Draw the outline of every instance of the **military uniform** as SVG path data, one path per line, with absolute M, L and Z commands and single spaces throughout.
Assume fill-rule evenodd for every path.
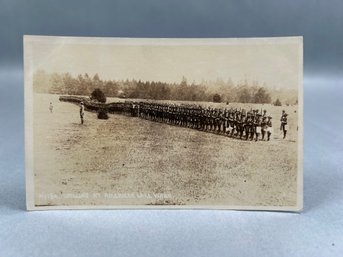
M 81 102 L 80 107 L 80 114 L 81 124 L 85 123 L 84 122 L 84 104 L 85 103 Z
M 272 133 L 272 120 L 271 122 L 272 117 L 270 116 L 268 116 L 268 121 L 266 122 L 267 128 L 267 137 L 268 137 L 267 139 L 269 142 L 270 138 L 270 137 Z
M 261 118 L 261 114 L 256 114 L 255 119 L 254 125 L 255 127 L 255 141 L 258 141 L 259 139 L 259 137 L 261 133 L 261 125 L 262 127 L 260 116 Z
M 286 137 L 286 136 L 288 129 L 288 123 L 287 118 L 288 114 L 285 113 L 281 118 L 281 125 L 283 133 L 283 139 L 287 138 Z

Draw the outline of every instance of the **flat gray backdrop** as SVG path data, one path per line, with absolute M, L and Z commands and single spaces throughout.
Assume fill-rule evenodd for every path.
M 343 1 L 335 0 L 254 1 L 250 0 L 223 1 L 205 0 L 111 0 L 104 1 L 30 0 L 0 0 L 0 256 L 208 256 L 343 256 L 343 176 L 342 171 L 343 115 Z M 305 114 L 305 159 L 304 164 L 305 208 L 302 214 L 269 212 L 201 211 L 72 211 L 25 212 L 24 166 L 22 38 L 23 34 L 78 36 L 145 37 L 235 37 L 304 36 Z

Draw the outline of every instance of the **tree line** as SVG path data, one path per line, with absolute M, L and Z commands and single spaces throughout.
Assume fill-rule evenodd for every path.
M 34 92 L 41 93 L 47 93 L 63 95 L 85 95 L 89 96 L 95 89 L 99 89 L 104 93 L 106 97 L 116 97 L 142 99 L 167 100 L 198 101 L 230 102 L 253 103 L 271 103 L 278 98 L 272 99 L 276 92 L 258 84 L 258 82 L 249 83 L 246 81 L 236 84 L 230 79 L 226 81 L 219 79 L 215 81 L 202 81 L 199 83 L 191 82 L 190 84 L 184 76 L 180 83 L 169 83 L 158 81 L 144 81 L 132 79 L 122 80 L 102 80 L 97 73 L 92 77 L 86 73 L 74 77 L 69 73 L 48 73 L 43 70 L 34 72 L 33 81 Z M 292 99 L 290 104 L 294 104 L 296 99 Z

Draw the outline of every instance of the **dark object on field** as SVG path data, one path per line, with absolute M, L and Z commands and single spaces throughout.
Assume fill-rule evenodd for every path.
M 213 102 L 217 103 L 221 102 L 221 96 L 218 94 L 214 94 L 213 97 Z
M 101 103 L 105 103 L 106 101 L 106 97 L 102 91 L 98 88 L 96 88 L 91 94 L 90 98 L 91 100 L 95 100 Z
M 108 119 L 109 117 L 106 110 L 105 109 L 101 109 L 99 110 L 97 115 L 98 119 Z
M 274 103 L 275 106 L 282 106 L 281 102 L 278 98 Z

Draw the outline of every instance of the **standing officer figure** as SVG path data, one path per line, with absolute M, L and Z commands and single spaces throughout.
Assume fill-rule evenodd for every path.
M 281 126 L 283 133 L 283 139 L 287 138 L 286 137 L 287 132 L 288 128 L 287 118 L 288 114 L 284 113 L 282 117 L 281 118 Z
M 82 101 L 80 104 L 80 114 L 81 124 L 85 123 L 84 122 L 84 104 Z
M 282 119 L 285 114 L 285 110 L 282 110 L 282 114 L 280 120 L 281 124 L 280 125 L 280 130 L 282 130 Z

